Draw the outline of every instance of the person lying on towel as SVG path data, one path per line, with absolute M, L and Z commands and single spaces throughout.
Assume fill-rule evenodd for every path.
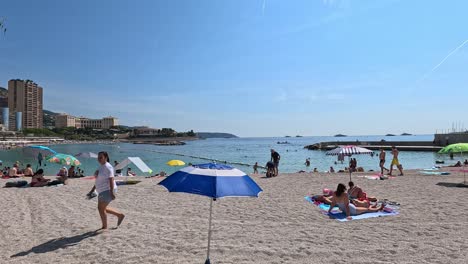
M 351 216 L 357 215 L 370 212 L 377 212 L 382 210 L 386 206 L 383 204 L 378 208 L 374 208 L 358 207 L 351 203 L 346 192 L 346 187 L 343 183 L 339 183 L 335 192 L 331 199 L 331 203 L 330 208 L 328 212 L 329 213 L 331 212 L 334 206 L 338 206 L 342 212 L 346 214 L 348 220 L 350 220 L 353 218 Z
M 355 186 L 353 182 L 349 182 L 350 187 L 347 193 L 348 194 L 348 198 L 351 203 L 358 207 L 365 207 L 367 208 L 372 206 L 370 202 L 377 202 L 377 198 L 373 197 L 368 197 L 366 193 L 362 191 L 361 187 Z M 317 201 L 322 202 L 329 205 L 332 203 L 332 198 L 334 194 L 333 190 L 328 189 L 324 189 L 323 191 L 323 195 L 317 195 L 313 198 Z
M 349 186 L 348 192 L 348 196 L 351 202 L 355 205 L 361 207 L 369 207 L 371 206 L 370 202 L 376 202 L 378 198 L 373 197 L 369 197 L 360 187 L 355 185 L 351 180 L 348 184 Z
M 50 179 L 45 179 L 43 173 L 44 173 L 43 169 L 39 169 L 32 177 L 31 183 L 30 186 L 33 187 L 40 187 L 47 186 Z

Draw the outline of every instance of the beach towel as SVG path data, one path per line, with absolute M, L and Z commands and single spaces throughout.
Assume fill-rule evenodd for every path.
M 450 175 L 450 172 L 436 171 L 418 171 L 421 173 L 427 175 Z
M 440 169 L 436 167 L 431 167 L 433 168 L 422 169 L 425 171 L 436 171 Z
M 28 186 L 28 182 L 23 180 L 19 180 L 21 181 L 14 181 L 6 182 L 4 187 L 6 188 L 17 187 L 26 187 Z
M 326 204 L 318 202 L 313 200 L 313 198 L 309 196 L 304 196 L 305 200 L 319 207 L 320 211 L 325 215 L 328 215 L 334 219 L 338 220 L 338 221 L 342 222 L 351 221 L 346 219 L 346 214 L 342 212 L 341 211 L 338 207 L 334 207 L 330 213 L 328 213 L 329 207 L 331 206 Z M 352 216 L 352 220 L 358 220 L 362 219 L 378 217 L 387 216 L 392 216 L 397 215 L 400 213 L 397 211 L 393 211 L 392 209 L 392 212 L 387 212 L 383 211 L 379 212 L 365 213 L 360 215 Z
M 381 176 L 377 174 L 375 175 L 367 175 L 363 176 L 361 175 L 356 177 L 363 178 L 373 180 L 380 180 L 393 179 L 396 177 L 394 176 L 389 176 L 385 175 Z
M 116 181 L 116 184 L 120 186 L 121 185 L 134 185 L 141 182 L 142 181 L 133 180 L 125 181 L 120 180 Z

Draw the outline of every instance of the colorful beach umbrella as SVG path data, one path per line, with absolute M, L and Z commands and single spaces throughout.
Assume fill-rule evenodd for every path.
M 451 144 L 441 149 L 438 153 L 443 154 L 457 153 L 461 153 L 468 152 L 468 143 L 457 143 L 455 144 Z
M 185 165 L 185 162 L 184 162 L 180 160 L 171 160 L 166 163 L 166 164 L 170 166 L 181 166 Z
M 81 152 L 77 154 L 76 153 L 75 157 L 84 158 L 97 158 L 98 156 L 98 154 L 91 152 Z
M 74 157 L 75 156 L 59 153 L 56 154 L 52 156 L 48 157 L 47 156 L 47 161 L 53 163 L 55 163 L 71 166 L 69 165 L 78 166 L 81 164 L 79 160 Z
M 247 174 L 231 166 L 212 163 L 195 165 L 184 168 L 174 173 L 158 184 L 163 186 L 170 192 L 182 192 L 210 197 L 210 205 L 209 226 L 208 239 L 207 256 L 205 264 L 210 264 L 209 256 L 211 235 L 212 204 L 217 198 L 226 197 L 257 197 L 262 190 Z

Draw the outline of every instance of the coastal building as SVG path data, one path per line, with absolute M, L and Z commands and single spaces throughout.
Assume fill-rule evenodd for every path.
M 21 130 L 23 128 L 43 128 L 43 88 L 31 80 L 24 80 L 17 79 L 8 81 L 8 98 L 9 120 L 8 124 L 10 130 L 17 131 Z
M 6 97 L 0 97 L 0 111 L 1 117 L 0 121 L 2 126 L 2 131 L 10 129 L 9 128 L 9 113 L 8 102 L 8 98 Z
M 160 135 L 161 131 L 160 129 L 154 128 L 150 128 L 146 126 L 143 126 L 139 127 L 135 127 L 132 132 L 132 135 L 135 136 L 151 136 Z
M 55 127 L 58 128 L 72 127 L 77 128 L 82 128 L 105 129 L 109 129 L 112 127 L 119 125 L 118 118 L 110 116 L 109 117 L 105 117 L 101 119 L 92 119 L 84 117 L 76 117 L 66 114 L 60 114 L 55 117 Z

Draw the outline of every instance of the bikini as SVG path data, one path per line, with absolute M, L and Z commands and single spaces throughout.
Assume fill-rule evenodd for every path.
M 356 207 L 352 204 L 351 203 L 348 205 L 349 209 L 350 215 L 355 215 L 357 214 Z M 346 214 L 346 210 L 345 205 L 344 203 L 338 203 L 336 204 L 344 214 L 345 212 Z

